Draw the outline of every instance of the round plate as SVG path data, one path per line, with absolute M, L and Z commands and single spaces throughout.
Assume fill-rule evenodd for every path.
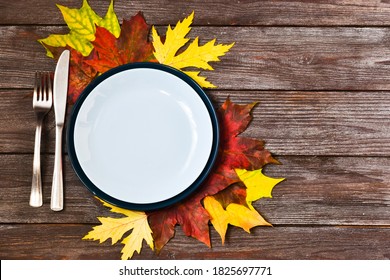
M 203 90 L 190 78 L 182 72 L 160 64 L 148 63 L 133 63 L 114 68 L 95 79 L 82 93 L 74 106 L 70 117 L 67 136 L 68 152 L 72 166 L 84 185 L 98 197 L 116 206 L 137 210 L 152 210 L 168 206 L 185 198 L 197 188 L 208 175 L 217 155 L 219 135 L 217 116 L 211 102 Z

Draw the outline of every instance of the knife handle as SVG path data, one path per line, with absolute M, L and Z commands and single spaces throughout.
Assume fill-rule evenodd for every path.
M 57 124 L 56 129 L 56 136 L 55 153 L 55 157 L 53 177 L 52 185 L 51 200 L 51 209 L 54 211 L 61 211 L 63 208 L 63 183 L 62 160 L 62 136 L 63 126 L 58 126 Z

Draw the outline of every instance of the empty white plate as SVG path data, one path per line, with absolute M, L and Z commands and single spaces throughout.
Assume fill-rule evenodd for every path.
M 209 173 L 217 155 L 219 135 L 217 116 L 211 102 L 204 92 L 195 82 L 182 72 L 160 64 L 150 63 L 134 63 L 118 67 L 107 72 L 95 79 L 83 92 L 74 106 L 69 121 L 67 139 L 69 157 L 75 171 L 86 187 L 103 200 L 120 207 L 137 210 L 152 210 L 170 205 L 183 199 L 193 192 L 202 183 Z

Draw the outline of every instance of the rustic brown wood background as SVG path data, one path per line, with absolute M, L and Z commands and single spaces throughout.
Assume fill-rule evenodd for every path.
M 256 1 L 196 0 L 185 1 L 117 0 L 114 6 L 119 19 L 127 18 L 142 10 L 148 22 L 163 30 L 167 24 L 174 24 L 195 10 L 195 18 L 192 36 L 200 36 L 203 42 L 215 38 L 222 43 L 236 42 L 235 46 L 207 76 L 219 89 L 208 91 L 218 107 L 228 95 L 236 103 L 260 102 L 253 112 L 254 120 L 244 135 L 264 139 L 267 143 L 267 147 L 284 165 L 267 167 L 265 171 L 269 176 L 288 178 L 274 189 L 274 199 L 262 199 L 254 205 L 275 227 L 256 227 L 250 235 L 238 228 L 230 228 L 224 247 L 216 231 L 211 230 L 212 248 L 184 235 L 179 227 L 175 238 L 157 256 L 145 245 L 140 255 L 135 254 L 134 259 L 390 259 L 390 1 L 368 0 L 325 1 L 291 0 Z M 35 210 L 28 205 L 32 172 L 32 157 L 34 142 L 35 120 L 30 97 L 26 97 L 32 90 L 35 70 L 53 71 L 55 65 L 36 40 L 52 33 L 68 33 L 67 28 L 55 3 L 76 8 L 81 6 L 82 0 L 60 0 L 10 1 L 0 0 L 0 259 L 119 259 L 122 246 L 80 240 L 98 222 L 96 217 L 109 214 L 82 185 L 65 157 L 65 210 L 59 213 L 49 210 L 54 144 L 54 114 L 50 113 L 45 124 L 43 143 L 44 206 Z M 108 7 L 108 0 L 90 0 L 90 5 L 103 17 Z

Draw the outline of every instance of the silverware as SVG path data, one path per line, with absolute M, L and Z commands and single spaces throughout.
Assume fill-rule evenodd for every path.
M 40 160 L 41 135 L 43 119 L 50 110 L 53 102 L 52 97 L 52 84 L 51 80 L 50 73 L 46 72 L 35 72 L 35 80 L 33 96 L 33 108 L 35 112 L 37 120 L 37 124 L 35 134 L 34 158 L 33 161 L 33 174 L 31 191 L 29 204 L 33 207 L 39 207 L 43 205 L 42 194 L 41 165 Z
M 65 50 L 61 55 L 57 63 L 57 64 L 54 76 L 54 105 L 56 128 L 55 160 L 54 165 L 51 199 L 51 209 L 54 211 L 61 211 L 63 208 L 63 184 L 62 161 L 62 133 L 64 124 L 66 108 L 68 84 L 70 50 Z

